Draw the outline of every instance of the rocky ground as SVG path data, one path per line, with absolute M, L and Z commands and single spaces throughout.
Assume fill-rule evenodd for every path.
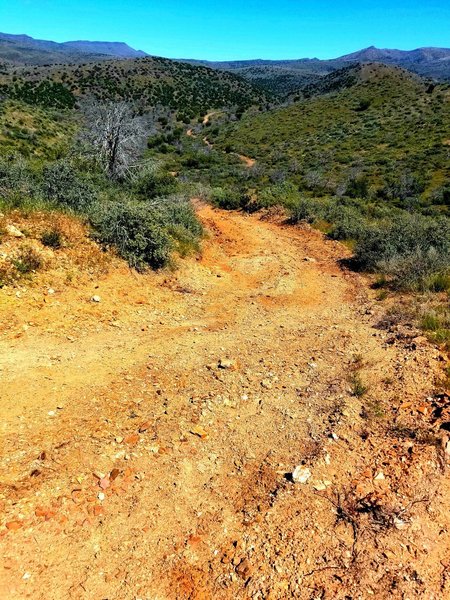
M 346 250 L 314 230 L 286 227 L 276 220 L 219 211 L 201 205 L 198 212 L 209 234 L 201 257 L 184 260 L 176 272 L 137 276 L 118 260 L 75 279 L 55 267 L 25 286 L 0 289 L 1 458 L 0 463 L 0 595 L 2 599 L 60 600 L 65 599 L 152 600 L 181 599 L 438 599 L 450 597 L 450 494 L 447 468 L 450 399 L 439 383 L 446 357 L 409 325 L 386 321 L 384 303 L 378 302 L 364 279 L 341 266 Z

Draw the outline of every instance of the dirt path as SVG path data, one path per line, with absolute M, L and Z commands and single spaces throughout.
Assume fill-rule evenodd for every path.
M 0 366 L 2 407 L 0 501 L 2 507 L 0 593 L 1 599 L 88 600 L 286 598 L 449 598 L 449 491 L 437 438 L 429 433 L 433 404 L 447 401 L 431 397 L 441 355 L 409 333 L 373 329 L 383 310 L 371 300 L 364 280 L 338 266 L 344 248 L 311 230 L 298 230 L 238 213 L 226 213 L 202 206 L 198 212 L 209 232 L 201 259 L 186 260 L 177 272 L 136 277 L 126 268 L 115 269 L 91 287 L 66 286 L 45 303 L 38 300 L 39 288 L 19 297 L 0 292 Z M 292 483 L 286 475 L 299 465 L 307 483 Z M 102 298 L 98 305 L 89 301 L 94 292 Z
M 235 153 L 231 153 L 235 156 L 248 168 L 252 167 L 256 164 L 256 160 L 247 156 L 241 154 Z M 206 114 L 203 120 L 203 126 L 209 123 L 212 117 L 217 113 L 214 112 Z M 203 143 L 209 148 L 212 149 L 214 148 L 214 144 L 211 143 L 207 136 L 202 138 Z M 196 136 L 192 127 L 187 129 L 186 134 L 187 136 L 192 138 Z

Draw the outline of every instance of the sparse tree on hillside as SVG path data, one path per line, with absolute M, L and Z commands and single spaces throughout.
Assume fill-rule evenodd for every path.
M 83 140 L 87 142 L 98 152 L 108 174 L 111 178 L 118 179 L 122 178 L 133 164 L 138 160 L 144 149 L 148 132 L 148 128 L 145 118 L 136 114 L 131 105 L 125 102 L 111 102 L 104 104 L 91 102 L 84 107 L 86 126 L 82 136 Z

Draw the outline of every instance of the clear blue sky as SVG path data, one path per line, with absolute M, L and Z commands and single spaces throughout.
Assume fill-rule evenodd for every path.
M 303 0 L 226 0 L 220 1 L 186 0 L 0 0 L 0 31 L 10 33 L 26 33 L 34 37 L 59 41 L 82 39 L 109 41 L 124 41 L 151 54 L 170 57 L 199 58 L 212 59 L 334 57 L 372 45 L 391 48 L 410 49 L 421 46 L 437 46 L 450 47 L 450 0 L 351 0 L 347 1 Z

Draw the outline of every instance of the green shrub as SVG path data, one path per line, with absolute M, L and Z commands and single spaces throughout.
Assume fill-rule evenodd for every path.
M 364 230 L 366 223 L 359 210 L 355 208 L 344 206 L 336 206 L 334 205 L 327 210 L 325 216 L 327 220 L 333 223 L 332 228 L 328 235 L 333 239 L 338 240 L 358 240 Z
M 223 209 L 230 210 L 236 210 L 242 207 L 243 199 L 242 194 L 238 190 L 231 188 L 227 188 L 217 187 L 212 189 L 211 198 L 211 202 L 216 206 Z
M 92 214 L 91 219 L 96 231 L 96 236 L 102 243 L 116 247 L 120 255 L 127 260 L 132 267 L 141 270 L 148 266 L 155 269 L 163 267 L 168 264 L 172 247 L 171 238 L 155 217 L 154 212 L 147 206 L 142 203 L 138 204 L 130 202 L 123 203 L 115 202 L 110 203 L 96 207 Z
M 73 210 L 82 212 L 86 211 L 96 198 L 96 192 L 94 186 L 88 181 L 82 178 L 70 161 L 65 160 L 61 160 L 44 167 L 43 174 L 42 191 L 45 198 L 50 201 Z
M 302 198 L 291 210 L 290 221 L 293 225 L 302 221 L 309 223 L 312 223 L 318 219 L 322 219 L 324 215 L 324 204 L 318 200 L 307 198 Z
M 177 188 L 177 182 L 175 178 L 168 173 L 161 172 L 156 165 L 146 165 L 132 176 L 132 189 L 141 199 L 149 199 L 175 192 Z
M 184 255 L 198 248 L 198 241 L 202 233 L 202 228 L 189 201 L 184 196 L 172 196 L 165 198 L 157 198 L 151 203 L 137 202 L 127 199 L 96 205 L 92 211 L 91 220 L 96 232 L 96 237 L 104 244 L 115 246 L 121 256 L 127 260 L 132 267 L 141 270 L 148 266 L 155 269 L 163 267 L 170 263 L 172 249 L 177 250 Z
M 359 236 L 355 250 L 355 260 L 360 267 L 366 270 L 383 272 L 392 277 L 395 284 L 399 287 L 410 289 L 425 289 L 427 283 L 433 276 L 446 271 L 450 264 L 450 223 L 446 218 L 435 219 L 402 213 L 393 217 L 391 223 L 381 223 L 367 227 Z
M 41 241 L 44 246 L 50 247 L 54 249 L 59 249 L 62 245 L 62 237 L 61 233 L 58 229 L 54 228 L 43 233 L 41 237 Z

